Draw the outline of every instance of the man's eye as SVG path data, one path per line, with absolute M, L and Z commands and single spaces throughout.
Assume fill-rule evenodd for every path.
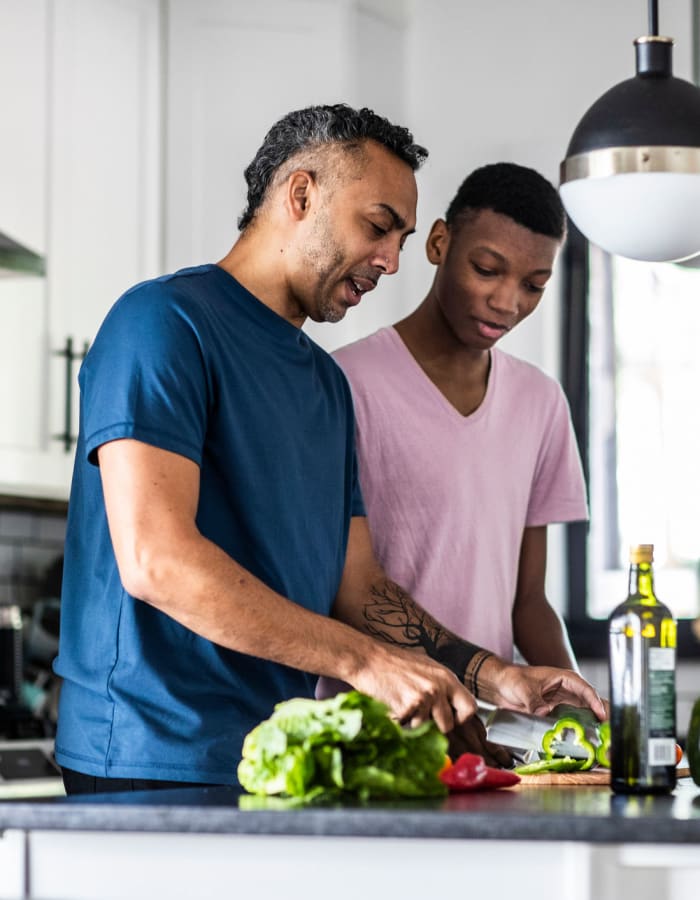
M 473 267 L 477 273 L 483 276 L 492 276 L 496 274 L 493 270 L 488 269 L 476 263 L 472 263 Z
M 526 287 L 529 292 L 537 294 L 542 294 L 546 287 L 532 283 L 526 283 Z
M 378 236 L 383 236 L 387 234 L 388 230 L 380 226 L 373 222 L 370 222 L 371 227 Z

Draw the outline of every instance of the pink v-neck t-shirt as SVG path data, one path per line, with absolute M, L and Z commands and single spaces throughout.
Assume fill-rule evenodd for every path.
M 527 527 L 587 519 L 587 504 L 581 465 L 566 398 L 559 384 L 538 368 L 495 348 L 491 352 L 491 366 L 486 396 L 478 409 L 466 417 L 458 412 L 422 370 L 392 326 L 336 351 L 334 357 L 350 380 L 355 408 L 360 477 L 375 553 L 389 576 L 412 594 L 415 599 L 455 633 L 510 660 L 513 655 L 512 613 L 523 530 Z

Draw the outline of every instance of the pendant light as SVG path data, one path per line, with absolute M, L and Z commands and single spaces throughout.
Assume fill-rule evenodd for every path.
M 672 75 L 672 39 L 658 35 L 658 0 L 649 0 L 649 35 L 635 40 L 636 76 L 610 88 L 586 112 L 573 134 L 560 170 L 560 193 L 564 206 L 577 228 L 593 243 L 611 253 L 640 260 L 667 261 L 686 259 L 700 253 L 700 88 Z

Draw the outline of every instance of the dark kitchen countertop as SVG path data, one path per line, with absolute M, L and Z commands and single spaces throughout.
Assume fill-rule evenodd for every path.
M 393 802 L 290 809 L 239 809 L 240 791 L 234 788 L 187 789 L 22 801 L 0 802 L 0 829 L 42 830 L 131 831 L 136 832 L 385 837 L 438 839 L 571 840 L 598 843 L 641 843 L 700 844 L 700 789 L 685 777 L 670 796 L 621 797 L 600 786 L 521 786 L 517 788 L 450 796 L 446 800 Z

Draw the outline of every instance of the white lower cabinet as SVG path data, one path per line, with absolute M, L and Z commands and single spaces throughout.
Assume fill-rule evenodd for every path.
M 23 900 L 26 896 L 26 855 L 25 851 L 27 837 L 24 831 L 9 829 L 0 834 L 0 900 Z
M 655 900 L 696 900 L 700 881 L 700 853 L 696 846 L 656 845 L 601 846 L 575 842 L 317 837 L 36 831 L 29 835 L 28 882 L 31 900 L 115 900 L 166 897 L 170 900 L 263 897 L 283 897 L 288 900 L 353 900 L 386 896 L 412 900 L 443 896 L 516 897 L 520 900 L 541 900 L 542 896 L 556 895 L 557 900 L 634 900 L 651 897 Z

